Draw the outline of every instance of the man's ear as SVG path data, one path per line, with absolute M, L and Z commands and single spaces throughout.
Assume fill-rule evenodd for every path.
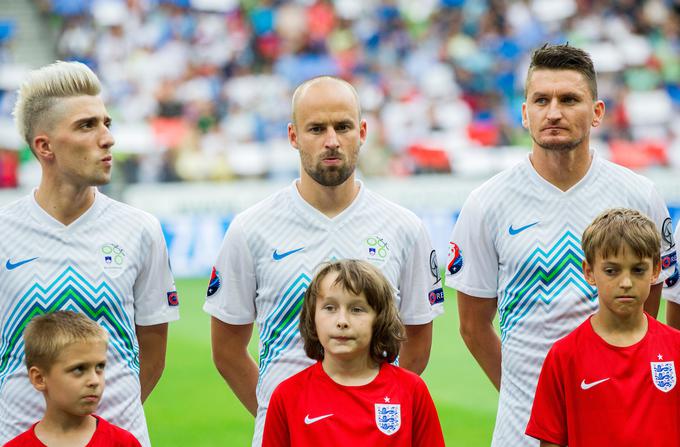
M 296 124 L 290 123 L 288 125 L 288 138 L 291 145 L 293 147 L 296 149 L 299 149 L 299 147 L 297 139 L 297 131 L 295 125 Z
M 50 141 L 48 136 L 44 134 L 38 134 L 33 139 L 33 145 L 32 145 L 34 152 L 39 159 L 43 159 L 50 160 L 54 158 L 54 154 L 51 148 Z
M 46 389 L 45 372 L 40 368 L 36 366 L 31 366 L 28 371 L 29 379 L 34 388 L 43 393 Z
M 582 263 L 582 268 L 584 276 L 586 280 L 589 284 L 594 286 L 595 282 L 593 272 L 591 267 L 585 259 Z

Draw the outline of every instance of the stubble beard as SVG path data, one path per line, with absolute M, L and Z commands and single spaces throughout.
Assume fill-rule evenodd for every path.
M 341 157 L 344 163 L 338 166 L 323 166 L 322 159 L 313 167 L 303 163 L 304 170 L 315 182 L 325 187 L 335 187 L 340 185 L 347 181 L 351 177 L 355 170 L 356 164 L 348 161 L 345 157 Z M 332 153 L 331 155 L 340 157 L 340 154 L 336 153 Z
M 562 152 L 567 152 L 571 151 L 575 149 L 581 145 L 585 138 L 581 138 L 577 140 L 568 141 L 566 142 L 546 143 L 539 140 L 532 135 L 531 136 L 534 143 L 541 148 L 547 151 Z

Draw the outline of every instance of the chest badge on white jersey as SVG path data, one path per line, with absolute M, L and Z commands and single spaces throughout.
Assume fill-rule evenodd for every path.
M 390 251 L 388 243 L 381 237 L 377 235 L 373 235 L 366 238 L 364 242 L 365 244 L 365 260 L 380 264 L 386 261 L 389 255 Z
M 122 273 L 126 265 L 126 254 L 123 248 L 114 243 L 107 243 L 99 246 L 97 255 L 100 261 L 100 264 L 105 272 L 111 276 L 117 276 Z
M 674 365 L 674 361 L 667 361 L 665 362 L 650 362 L 652 378 L 655 387 L 661 391 L 666 393 L 672 390 L 676 384 L 676 373 Z
M 401 422 L 400 404 L 375 404 L 375 417 L 377 426 L 380 431 L 387 435 L 391 435 L 397 432 L 400 428 Z

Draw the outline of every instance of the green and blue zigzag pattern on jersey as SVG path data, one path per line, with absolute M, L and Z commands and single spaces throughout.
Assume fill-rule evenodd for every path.
M 0 390 L 4 384 L 8 376 L 19 367 L 23 367 L 23 331 L 30 320 L 35 316 L 58 310 L 70 310 L 82 313 L 101 324 L 110 334 L 109 344 L 125 361 L 130 368 L 138 374 L 139 370 L 138 349 L 134 342 L 133 327 L 124 311 L 122 301 L 105 281 L 96 286 L 91 284 L 70 265 L 52 283 L 45 287 L 36 283 L 20 298 L 18 306 L 12 312 L 1 334 L 0 361 Z
M 507 286 L 499 302 L 500 317 L 501 339 L 505 340 L 510 332 L 525 318 L 540 299 L 548 304 L 567 289 L 574 288 L 591 302 L 597 299 L 596 289 L 587 283 L 582 273 L 582 263 L 584 256 L 579 238 L 568 230 L 547 252 L 539 247 L 531 253 Z
M 273 360 L 280 356 L 282 352 L 294 345 L 299 335 L 298 326 L 300 313 L 304 295 L 311 281 L 310 277 L 304 273 L 299 275 L 283 293 L 275 309 L 263 324 L 260 336 L 262 345 L 259 355 L 259 375 L 261 379 Z

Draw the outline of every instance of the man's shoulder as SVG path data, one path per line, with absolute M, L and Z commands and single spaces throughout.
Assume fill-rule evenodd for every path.
M 504 200 L 506 193 L 514 187 L 524 189 L 528 180 L 525 166 L 526 162 L 520 162 L 511 167 L 497 173 L 477 187 L 471 192 L 470 197 L 480 198 L 488 200 L 495 200 L 500 201 Z
M 241 211 L 235 216 L 234 220 L 243 221 L 257 221 L 263 218 L 270 218 L 276 214 L 282 212 L 294 212 L 291 208 L 291 186 L 287 186 L 277 191 Z
M 112 222 L 135 222 L 135 225 L 142 225 L 143 228 L 156 227 L 159 225 L 158 220 L 155 216 L 148 212 L 128 204 L 114 199 L 100 193 L 100 200 L 102 200 L 102 213 L 101 217 Z
M 649 188 L 653 187 L 653 183 L 652 180 L 624 166 L 615 163 L 602 157 L 600 160 L 602 170 L 611 181 L 615 182 L 628 183 L 633 182 L 638 185 L 643 185 Z
M 399 218 L 395 223 L 402 222 L 409 224 L 413 224 L 422 221 L 414 212 L 403 206 L 375 192 L 368 188 L 365 188 L 362 209 L 367 210 L 372 214 L 379 216 L 384 216 L 389 219 L 394 220 L 393 216 L 398 214 Z
M 4 205 L 0 206 L 0 224 L 3 219 L 11 217 L 19 214 L 23 216 L 26 209 L 29 205 L 31 197 L 30 195 L 26 195 L 10 202 Z

